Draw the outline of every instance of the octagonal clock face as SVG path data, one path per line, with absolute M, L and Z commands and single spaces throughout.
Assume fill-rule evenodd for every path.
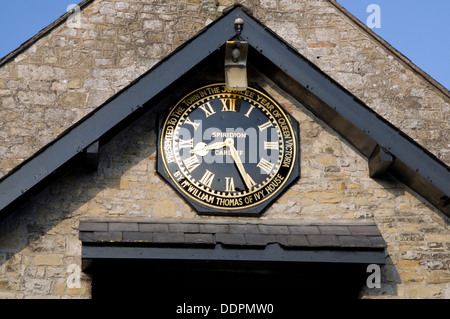
M 244 92 L 226 90 L 224 83 L 205 86 L 193 91 L 180 100 L 163 120 L 160 126 L 159 137 L 158 172 L 201 214 L 228 214 L 257 215 L 293 181 L 298 177 L 298 150 L 297 123 L 271 98 L 260 90 L 250 87 Z

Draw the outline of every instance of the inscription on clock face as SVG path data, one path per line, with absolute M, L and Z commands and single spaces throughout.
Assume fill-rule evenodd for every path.
M 186 96 L 175 105 L 162 123 L 159 141 L 159 171 L 174 187 L 185 198 L 201 213 L 217 214 L 238 213 L 258 214 L 291 182 L 298 176 L 298 151 L 296 131 L 293 127 L 292 120 L 276 102 L 266 94 L 254 88 L 249 88 L 245 91 L 228 91 L 223 84 L 214 84 L 197 89 Z

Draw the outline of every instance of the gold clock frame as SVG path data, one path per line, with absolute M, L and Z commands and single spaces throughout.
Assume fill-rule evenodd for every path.
M 246 91 L 233 91 L 226 89 L 225 83 L 213 83 L 198 88 L 183 96 L 160 122 L 158 141 L 158 171 L 172 186 L 178 192 L 191 204 L 199 214 L 222 215 L 243 215 L 252 216 L 259 215 L 267 206 L 271 202 L 283 192 L 288 185 L 298 178 L 299 174 L 298 123 L 272 98 L 260 89 L 250 85 Z M 180 184 L 180 175 L 175 177 L 168 165 L 175 160 L 176 154 L 169 155 L 171 145 L 166 140 L 169 126 L 172 133 L 180 121 L 185 115 L 201 105 L 206 100 L 225 97 L 225 96 L 246 101 L 268 112 L 275 118 L 283 137 L 283 155 L 280 163 L 289 161 L 289 168 L 284 176 L 279 174 L 280 168 L 268 182 L 263 184 L 256 190 L 242 194 L 238 193 L 233 196 L 213 194 L 207 190 L 198 186 L 186 184 L 191 182 L 186 180 L 186 176 L 181 177 L 184 178 L 184 187 Z M 216 198 L 232 198 L 241 199 L 245 205 L 223 206 L 216 204 L 209 204 L 220 201 Z M 264 195 L 261 200 L 257 200 L 254 194 L 267 186 L 277 178 L 275 190 Z M 289 147 L 290 159 L 285 159 L 286 149 L 285 136 L 292 138 Z M 205 201 L 208 195 L 212 196 Z M 190 188 L 187 186 L 196 186 Z M 253 201 L 252 197 L 257 201 Z

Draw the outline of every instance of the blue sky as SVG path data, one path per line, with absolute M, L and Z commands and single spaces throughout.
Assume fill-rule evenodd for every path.
M 450 7 L 450 0 L 336 0 L 340 4 L 366 25 L 368 17 L 375 11 L 367 12 L 367 7 L 371 4 L 378 4 L 380 11 L 381 27 L 371 29 L 419 67 L 448 89 L 450 89 L 450 23 L 449 19 Z
M 450 0 L 337 0 L 339 3 L 365 24 L 373 11 L 367 13 L 367 7 L 371 4 L 377 4 L 380 9 L 381 28 L 373 28 L 374 31 L 418 66 L 450 90 L 450 23 L 448 19 L 450 11 Z M 0 58 L 8 54 L 49 24 L 65 13 L 68 5 L 82 2 L 77 0 L 2 0 L 0 15 Z
M 17 48 L 23 43 L 54 21 L 66 12 L 68 5 L 80 3 L 82 0 L 1 0 L 0 13 L 0 59 Z

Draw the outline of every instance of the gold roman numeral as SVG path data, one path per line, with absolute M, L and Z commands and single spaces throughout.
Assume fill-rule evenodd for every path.
M 277 141 L 273 142 L 264 141 L 264 149 L 267 150 L 265 149 L 270 149 L 277 150 L 279 146 Z
M 196 123 L 191 121 L 188 116 L 185 120 L 185 123 L 193 126 L 194 128 L 194 132 L 200 125 L 200 123 Z
M 254 105 L 251 105 L 251 106 L 248 111 L 245 115 L 245 116 L 249 118 L 249 116 L 254 107 Z
M 191 172 L 200 165 L 200 164 L 196 155 L 194 155 L 184 160 L 183 162 L 186 167 L 186 169 L 190 172 Z
M 193 146 L 193 140 L 195 139 L 191 138 L 193 139 L 186 140 L 180 139 L 179 142 L 179 147 L 182 148 L 192 148 Z
M 257 165 L 257 167 L 259 167 L 268 174 L 269 174 L 275 165 L 275 164 L 272 163 L 263 158 L 262 157 L 260 161 Z
M 216 113 L 212 107 L 210 103 L 211 102 L 208 102 L 204 104 L 199 107 L 205 112 L 206 117 L 208 117 Z
M 269 127 L 273 126 L 272 125 L 271 121 L 270 120 L 268 121 L 267 122 L 263 124 L 258 126 L 260 131 L 262 131 L 268 128 Z
M 205 185 L 210 188 L 211 188 L 211 185 L 215 176 L 215 174 L 208 170 L 206 170 L 205 174 L 203 176 L 199 181 L 201 183 Z
M 223 112 L 227 111 L 232 112 L 236 112 L 236 99 L 229 98 L 227 99 L 220 99 L 220 100 L 222 103 L 223 107 L 221 111 Z
M 231 192 L 235 191 L 234 178 L 232 177 L 225 177 L 226 185 L 225 191 Z

